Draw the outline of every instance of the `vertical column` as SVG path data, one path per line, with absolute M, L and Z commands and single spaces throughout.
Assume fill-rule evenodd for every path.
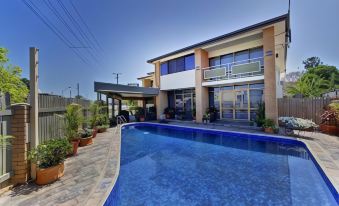
M 25 183 L 28 179 L 29 170 L 27 156 L 28 146 L 27 142 L 29 134 L 28 126 L 30 118 L 30 109 L 28 104 L 17 104 L 11 106 L 12 113 L 11 126 L 12 136 L 14 137 L 12 141 L 12 161 L 13 175 L 11 179 L 13 184 L 21 184 Z
M 33 47 L 31 47 L 29 51 L 30 53 L 30 104 L 31 108 L 30 115 L 30 146 L 31 148 L 35 148 L 39 143 L 38 132 L 38 49 Z M 31 170 L 31 175 L 32 179 L 35 179 L 36 173 L 36 169 L 34 165 L 32 165 Z
M 277 122 L 278 115 L 278 111 L 276 93 L 276 82 L 275 59 L 275 54 L 274 31 L 274 27 L 270 27 L 263 30 L 263 37 L 264 59 L 264 82 L 265 86 L 264 90 L 265 110 L 265 117 L 271 119 Z
M 196 49 L 195 52 L 195 64 L 196 68 L 195 81 L 196 104 L 196 121 L 201 124 L 203 116 L 207 109 L 209 104 L 208 88 L 202 86 L 203 78 L 203 68 L 207 68 L 209 65 L 208 57 L 208 53 L 204 50 L 200 49 Z
M 117 100 L 119 101 L 118 114 L 119 115 L 122 109 L 122 100 L 121 99 Z
M 167 106 L 168 108 L 168 98 L 167 93 L 166 91 L 162 91 L 160 90 L 158 95 L 156 96 L 155 101 L 156 111 L 157 115 L 157 119 L 160 119 L 160 117 L 164 112 L 164 110 Z M 156 62 L 155 65 L 155 86 L 156 88 L 160 88 L 160 62 Z

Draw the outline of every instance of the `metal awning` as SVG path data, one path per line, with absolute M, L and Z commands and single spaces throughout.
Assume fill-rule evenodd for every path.
M 123 99 L 136 98 L 134 99 L 141 98 L 139 99 L 150 97 L 154 97 L 158 95 L 159 93 L 159 89 L 157 88 L 152 88 L 140 87 L 124 85 L 108 83 L 100 82 L 94 82 L 94 91 L 98 93 L 105 94 L 105 95 L 113 97 L 117 99 Z

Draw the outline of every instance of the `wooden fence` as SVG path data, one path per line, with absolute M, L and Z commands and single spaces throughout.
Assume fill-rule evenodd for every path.
M 322 98 L 282 98 L 278 99 L 278 109 L 279 117 L 286 116 L 303 118 L 304 119 L 309 119 L 313 121 L 318 124 L 320 124 L 321 120 L 320 115 L 324 112 L 323 107 L 329 104 L 331 100 L 330 98 L 324 98 L 320 97 Z
M 3 136 L 10 135 L 10 129 L 11 111 L 9 105 L 10 105 L 9 96 L 10 95 L 1 95 L 0 93 L 0 136 Z M 12 156 L 11 145 L 4 144 L 0 144 L 0 183 L 4 181 L 9 178 L 10 174 L 12 171 L 12 164 L 11 158 Z
M 38 108 L 39 113 L 38 122 L 39 142 L 41 143 L 49 139 L 56 138 L 60 138 L 64 137 L 64 120 L 63 116 L 65 113 L 67 105 L 74 103 L 80 104 L 82 106 L 85 120 L 89 118 L 89 109 L 90 101 L 88 100 L 61 97 L 61 96 L 45 94 L 39 94 L 39 110 Z

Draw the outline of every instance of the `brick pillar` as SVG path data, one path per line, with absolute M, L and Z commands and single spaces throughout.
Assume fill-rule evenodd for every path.
M 265 110 L 265 114 L 266 118 L 274 120 L 277 124 L 278 114 L 278 110 L 276 92 L 276 80 L 275 57 L 275 52 L 274 31 L 274 27 L 270 27 L 263 30 L 263 38 L 264 60 L 264 82 L 265 86 L 264 90 Z
M 27 157 L 28 146 L 27 141 L 28 137 L 29 115 L 30 106 L 27 104 L 17 104 L 11 106 L 12 113 L 11 126 L 11 130 L 13 138 L 12 143 L 12 162 L 13 176 L 11 179 L 14 185 L 18 184 L 22 184 L 27 182 L 29 174 L 28 162 Z
M 208 53 L 204 50 L 200 49 L 196 49 L 195 52 L 195 66 L 197 67 L 195 77 L 195 83 L 196 103 L 196 121 L 200 123 L 202 122 L 203 115 L 205 114 L 207 107 L 208 109 L 209 103 L 208 88 L 202 86 L 203 78 L 203 69 L 209 66 Z

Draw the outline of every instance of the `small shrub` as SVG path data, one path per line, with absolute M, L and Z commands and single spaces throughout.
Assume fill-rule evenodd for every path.
M 80 130 L 79 136 L 82 138 L 86 138 L 92 136 L 93 130 L 89 129 L 85 129 L 81 131 Z
M 70 140 L 73 140 L 77 138 L 78 136 L 78 131 L 79 129 L 82 125 L 83 120 L 82 109 L 81 105 L 77 104 L 71 104 L 66 107 L 65 121 L 65 133 L 66 137 Z
M 66 138 L 61 138 L 63 139 L 53 139 L 46 142 L 37 146 L 38 147 L 34 149 L 29 152 L 28 159 L 31 160 L 37 164 L 39 168 L 47 168 L 55 166 L 63 162 L 66 158 L 67 154 L 69 154 L 72 150 L 72 146 Z
M 259 102 L 261 103 L 258 103 L 258 109 L 256 113 L 256 117 L 255 121 L 258 127 L 262 127 L 264 123 L 265 119 L 265 104 L 263 102 Z
M 271 119 L 265 119 L 262 126 L 265 128 L 271 128 L 275 129 L 275 124 L 273 120 Z
M 96 127 L 98 128 L 96 129 L 108 129 L 109 127 L 109 125 L 101 125 Z
M 283 125 L 284 126 L 288 128 L 301 130 L 304 129 L 309 129 L 318 127 L 318 125 L 313 122 L 313 121 L 305 119 L 292 117 L 279 117 L 279 120 Z

